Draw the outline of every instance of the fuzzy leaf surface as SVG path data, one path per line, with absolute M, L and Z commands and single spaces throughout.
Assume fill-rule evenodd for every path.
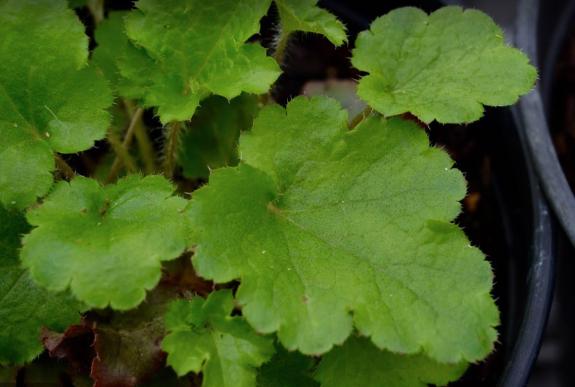
M 492 272 L 482 253 L 471 245 L 461 229 L 451 223 L 460 211 L 460 202 L 467 190 L 464 178 L 444 151 L 429 146 L 425 132 L 414 123 L 397 118 L 386 120 L 373 116 L 351 131 L 347 131 L 347 114 L 335 100 L 322 97 L 309 99 L 298 97 L 289 103 L 286 110 L 278 106 L 267 106 L 257 118 L 251 131 L 240 136 L 240 151 L 244 162 L 239 167 L 218 169 L 211 175 L 209 184 L 195 192 L 189 211 L 196 251 L 193 262 L 199 274 L 218 283 L 239 279 L 241 283 L 237 295 L 244 316 L 257 331 L 263 333 L 277 332 L 281 343 L 288 349 L 310 354 L 326 353 L 335 344 L 343 343 L 355 327 L 381 348 L 404 353 L 425 352 L 428 356 L 443 362 L 473 361 L 484 357 L 493 349 L 499 313 L 491 297 Z
M 0 365 L 11 364 L 22 364 L 30 361 L 42 352 L 40 337 L 41 328 L 46 327 L 56 330 L 63 330 L 69 325 L 79 320 L 81 307 L 74 298 L 66 294 L 55 294 L 38 287 L 30 278 L 26 270 L 21 267 L 18 257 L 21 236 L 30 229 L 23 215 L 17 212 L 7 210 L 0 205 Z
M 78 299 L 95 308 L 103 308 L 109 305 L 115 309 L 123 310 L 135 307 L 145 299 L 145 291 L 151 289 L 158 283 L 161 273 L 161 261 L 174 259 L 182 253 L 185 247 L 186 223 L 182 213 L 187 201 L 172 195 L 174 188 L 165 178 L 155 175 L 144 177 L 137 175 L 128 175 L 116 184 L 103 187 L 94 180 L 78 176 L 69 183 L 60 182 L 42 205 L 28 212 L 28 222 L 36 227 L 24 238 L 21 259 L 37 283 L 51 290 L 59 291 L 69 288 Z
M 358 36 L 352 58 L 353 65 L 358 69 L 370 73 L 359 82 L 358 94 L 372 107 L 386 116 L 390 116 L 410 112 L 426 123 L 436 120 L 442 123 L 465 123 L 477 120 L 483 115 L 483 105 L 494 106 L 504 106 L 514 104 L 520 96 L 529 92 L 534 85 L 537 75 L 535 68 L 529 64 L 527 56 L 520 51 L 505 44 L 502 31 L 489 16 L 477 10 L 464 10 L 459 7 L 451 6 L 442 8 L 429 15 L 419 9 L 409 7 L 397 9 L 375 20 L 368 31 L 363 32 Z
M 109 120 L 106 110 L 112 103 L 111 92 L 103 77 L 99 76 L 93 67 L 88 67 L 88 39 L 84 32 L 84 27 L 64 0 L 5 0 L 0 3 L 0 56 L 3 60 L 0 75 L 0 131 L 2 138 L 0 145 L 0 203 L 19 208 L 24 208 L 46 193 L 52 184 L 52 172 L 55 166 L 54 152 L 73 153 L 90 148 L 95 141 L 104 137 Z
M 321 382 L 321 387 L 355 387 L 374 386 L 397 387 L 426 387 L 430 385 L 443 386 L 460 378 L 466 368 L 465 364 L 441 364 L 421 355 L 408 355 L 396 354 L 380 350 L 371 343 L 367 338 L 351 337 L 341 347 L 337 347 L 323 357 L 316 373 L 316 379 Z
M 166 317 L 166 327 L 169 332 L 163 342 L 162 347 L 168 354 L 167 362 L 180 375 L 192 372 L 203 373 L 203 387 L 250 387 L 256 385 L 256 368 L 271 358 L 274 351 L 272 338 L 257 335 L 243 318 L 229 316 L 233 309 L 233 296 L 230 290 L 221 290 L 210 294 L 207 299 L 196 297 L 189 301 L 182 300 L 173 302 Z
M 224 166 L 236 165 L 238 161 L 238 141 L 240 132 L 250 128 L 258 110 L 257 97 L 244 94 L 228 102 L 225 98 L 217 96 L 211 97 L 203 101 L 201 107 L 194 116 L 182 138 L 178 160 L 183 169 L 183 174 L 189 178 L 208 178 L 210 170 Z
M 182 121 L 191 118 L 202 99 L 213 93 L 231 99 L 243 93 L 265 93 L 280 74 L 279 67 L 261 45 L 245 42 L 253 35 L 259 32 L 259 21 L 266 13 L 270 4 L 270 0 L 254 0 L 238 1 L 220 0 L 207 2 L 199 0 L 139 0 L 136 5 L 138 9 L 130 13 L 126 20 L 127 35 L 137 47 L 126 51 L 126 55 L 120 63 L 120 69 L 123 76 L 127 80 L 121 90 L 125 96 L 142 100 L 145 106 L 157 107 L 161 122 Z
M 274 0 L 279 12 L 282 34 L 288 35 L 295 31 L 299 31 L 315 33 L 323 35 L 336 46 L 344 44 L 347 40 L 346 28 L 334 15 L 323 9 L 317 6 L 317 0 Z

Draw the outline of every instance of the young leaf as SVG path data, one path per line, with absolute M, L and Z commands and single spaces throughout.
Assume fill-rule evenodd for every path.
M 314 360 L 297 352 L 289 352 L 278 345 L 277 352 L 271 360 L 258 369 L 257 382 L 257 387 L 318 387 L 319 385 L 312 377 L 312 368 L 314 365 Z
M 84 27 L 64 0 L 5 0 L 0 3 L 0 56 L 3 60 L 0 75 L 0 131 L 3 137 L 0 146 L 0 202 L 7 206 L 26 207 L 48 191 L 52 183 L 52 172 L 54 168 L 54 152 L 73 153 L 90 148 L 96 140 L 104 137 L 110 119 L 105 109 L 112 104 L 111 93 L 104 79 L 91 67 L 87 67 L 88 51 L 88 39 L 84 32 Z
M 59 291 L 70 287 L 76 297 L 91 307 L 102 308 L 110 305 L 116 309 L 125 310 L 137 306 L 145 297 L 145 291 L 153 288 L 159 282 L 161 261 L 173 259 L 182 253 L 185 247 L 186 227 L 182 213 L 187 201 L 172 195 L 174 187 L 162 176 L 142 176 L 130 175 L 110 186 L 102 187 L 94 180 L 78 177 L 70 182 L 60 182 L 42 205 L 28 212 L 28 221 L 35 227 L 25 238 L 20 257 L 35 281 L 46 288 Z
M 321 382 L 321 387 L 354 387 L 375 386 L 398 387 L 425 387 L 431 384 L 441 386 L 445 385 L 460 378 L 466 368 L 465 364 L 444 364 L 438 363 L 422 355 L 402 355 L 379 350 L 366 338 L 350 337 L 341 347 L 337 347 L 323 357 L 316 374 L 316 379 Z
M 121 74 L 128 80 L 121 90 L 127 97 L 142 99 L 145 106 L 156 107 L 162 123 L 187 120 L 191 117 L 202 99 L 213 93 L 230 99 L 237 96 L 242 92 L 265 93 L 280 74 L 279 68 L 273 59 L 267 56 L 264 48 L 254 43 L 245 43 L 248 39 L 259 31 L 259 21 L 269 7 L 269 0 L 251 0 L 231 2 L 227 0 L 210 1 L 192 0 L 140 0 L 137 4 L 138 10 L 132 11 L 126 19 L 127 36 L 139 47 L 128 50 L 124 59 L 120 63 Z
M 183 169 L 183 174 L 189 178 L 208 178 L 210 170 L 220 167 L 234 165 L 238 162 L 237 148 L 240 131 L 250 128 L 258 109 L 257 97 L 244 94 L 228 102 L 225 98 L 214 96 L 204 100 L 201 107 L 194 116 L 187 130 L 182 137 L 178 160 Z
M 502 106 L 514 104 L 520 95 L 526 94 L 533 86 L 537 76 L 536 70 L 528 62 L 528 58 L 521 52 L 505 44 L 502 31 L 487 15 L 477 10 L 463 10 L 459 7 L 452 6 L 442 8 L 429 15 L 416 8 L 399 8 L 375 20 L 368 31 L 362 32 L 357 38 L 352 60 L 354 67 L 370 73 L 359 82 L 358 94 L 376 110 L 387 116 L 410 112 L 426 123 L 436 120 L 443 123 L 465 123 L 475 121 L 483 115 L 483 105 Z
M 215 170 L 208 185 L 195 192 L 189 211 L 196 251 L 193 262 L 200 275 L 219 283 L 241 279 L 237 297 L 247 321 L 261 333 L 278 332 L 279 339 L 286 348 L 309 354 L 323 353 L 349 336 L 354 326 L 381 348 L 404 353 L 424 353 L 444 363 L 481 359 L 491 351 L 496 335 L 494 327 L 498 322 L 498 310 L 490 296 L 492 272 L 482 253 L 470 245 L 463 232 L 450 222 L 457 216 L 466 190 L 464 178 L 444 151 L 429 146 L 425 132 L 414 123 L 397 118 L 386 120 L 372 116 L 352 131 L 347 131 L 347 115 L 337 102 L 330 99 L 297 97 L 284 109 L 277 106 L 266 107 L 256 120 L 252 132 L 241 136 L 240 151 L 246 164 Z
M 203 387 L 246 387 L 255 386 L 256 378 L 256 368 L 272 357 L 274 349 L 272 339 L 257 335 L 242 318 L 229 316 L 233 309 L 233 296 L 230 290 L 222 290 L 210 294 L 206 300 L 196 297 L 189 301 L 177 301 L 173 302 L 166 317 L 166 327 L 170 333 L 164 339 L 162 347 L 168 354 L 168 364 L 174 368 L 180 376 L 192 371 L 203 374 Z
M 347 41 L 347 36 L 345 26 L 333 15 L 327 11 L 317 6 L 318 0 L 274 0 L 279 12 L 281 24 L 282 35 L 287 36 L 296 31 L 310 32 L 323 35 L 328 39 L 336 46 L 340 46 Z
M 43 326 L 56 330 L 64 330 L 66 326 L 79 320 L 81 307 L 73 298 L 65 294 L 54 294 L 40 288 L 31 281 L 26 271 L 20 267 L 18 256 L 21 235 L 29 230 L 30 226 L 26 222 L 23 215 L 6 209 L 0 206 L 0 365 L 11 364 L 22 364 L 30 361 L 41 353 L 40 331 Z
M 102 21 L 97 27 L 95 31 L 95 38 L 97 45 L 92 54 L 92 62 L 99 67 L 113 86 L 117 86 L 120 78 L 120 73 L 118 67 L 118 57 L 128 49 L 129 42 L 124 29 L 124 18 L 129 12 L 110 12 L 107 18 Z

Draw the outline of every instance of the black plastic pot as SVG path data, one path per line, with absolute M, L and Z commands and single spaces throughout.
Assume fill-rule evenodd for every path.
M 539 187 L 531 156 L 533 141 L 528 141 L 525 130 L 518 130 L 518 123 L 523 128 L 520 110 L 539 99 L 538 95 L 530 95 L 518 109 L 488 109 L 483 121 L 466 127 L 444 127 L 432 125 L 430 136 L 433 142 L 447 149 L 468 178 L 471 192 L 479 192 L 481 201 L 475 213 L 464 212 L 457 222 L 465 228 L 473 243 L 483 249 L 493 265 L 495 274 L 495 293 L 501 312 L 500 342 L 494 354 L 483 363 L 473 366 L 456 386 L 489 386 L 520 387 L 526 385 L 532 367 L 537 357 L 550 308 L 554 284 L 553 234 L 551 217 L 545 200 Z M 381 4 L 367 0 L 344 1 L 328 0 L 319 3 L 337 14 L 347 25 L 352 36 L 359 31 L 366 29 L 374 18 L 400 6 L 411 5 L 430 11 L 438 7 L 440 3 L 427 0 L 415 1 L 386 1 Z M 290 74 L 288 65 L 286 77 L 297 83 L 298 77 L 321 78 L 323 74 Z M 483 166 L 483 160 L 488 160 L 488 167 Z M 489 184 L 483 185 L 482 180 L 488 180 Z

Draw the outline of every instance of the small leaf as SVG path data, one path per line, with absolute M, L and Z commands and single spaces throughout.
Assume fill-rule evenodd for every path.
M 240 279 L 237 298 L 246 319 L 259 333 L 277 332 L 281 343 L 289 350 L 297 349 L 306 354 L 321 354 L 345 340 L 355 327 L 381 348 L 403 353 L 423 353 L 441 362 L 473 361 L 483 358 L 493 349 L 499 313 L 491 297 L 492 272 L 482 253 L 470 245 L 463 232 L 451 222 L 460 213 L 460 202 L 466 191 L 464 178 L 444 151 L 429 146 L 425 132 L 415 123 L 397 118 L 387 120 L 372 116 L 351 131 L 347 131 L 347 114 L 335 100 L 319 97 L 309 99 L 297 97 L 284 109 L 276 105 L 263 108 L 251 131 L 240 136 L 240 150 L 244 162 L 237 167 L 217 169 L 211 176 L 209 184 L 194 192 L 189 211 L 196 251 L 193 263 L 199 275 L 219 283 Z
M 60 182 L 42 205 L 28 212 L 28 220 L 35 228 L 25 237 L 21 257 L 24 265 L 30 269 L 33 279 L 46 288 L 59 291 L 69 287 L 77 298 L 92 307 L 103 308 L 109 305 L 116 309 L 125 310 L 136 306 L 145 299 L 145 291 L 153 288 L 158 283 L 161 273 L 161 261 L 174 259 L 182 253 L 185 247 L 186 225 L 182 213 L 187 201 L 172 195 L 174 188 L 164 177 L 154 175 L 145 177 L 131 175 L 120 180 L 114 185 L 103 187 L 93 180 L 79 176 L 70 182 Z
M 145 106 L 158 108 L 158 113 L 162 122 L 181 121 L 191 118 L 201 100 L 212 94 L 233 98 L 244 92 L 253 93 L 265 93 L 280 74 L 279 67 L 272 58 L 267 57 L 265 49 L 258 44 L 245 42 L 253 35 L 259 32 L 259 21 L 266 13 L 270 4 L 269 0 L 251 0 L 232 2 L 225 0 L 207 1 L 193 0 L 139 0 L 136 5 L 138 9 L 130 13 L 126 20 L 127 34 L 137 47 L 126 51 L 126 55 L 120 63 L 120 70 L 126 80 L 120 90 L 126 97 L 142 99 Z
M 84 32 L 84 27 L 64 0 L 45 1 L 29 0 L 5 0 L 0 3 L 0 56 L 2 60 L 2 70 L 0 74 L 0 131 L 2 135 L 0 146 L 0 202 L 7 206 L 23 208 L 33 203 L 37 198 L 46 194 L 52 184 L 52 172 L 54 168 L 54 152 L 73 153 L 90 148 L 95 141 L 104 137 L 110 119 L 105 109 L 112 104 L 111 93 L 104 79 L 98 75 L 94 68 L 87 66 L 88 54 L 88 39 Z
M 179 155 L 179 162 L 183 169 L 183 174 L 189 178 L 208 178 L 210 170 L 224 166 L 236 165 L 238 161 L 237 148 L 240 131 L 250 128 L 258 109 L 257 97 L 244 94 L 228 102 L 225 98 L 214 96 L 203 101 L 201 107 L 194 116 L 186 131 L 182 137 Z
M 277 352 L 271 360 L 263 365 L 258 371 L 257 380 L 257 387 L 316 387 L 320 385 L 312 378 L 312 369 L 314 365 L 314 360 L 297 352 L 289 352 L 278 345 Z
M 460 378 L 466 369 L 466 364 L 441 364 L 421 355 L 402 355 L 379 350 L 366 338 L 350 337 L 341 347 L 337 347 L 323 357 L 316 374 L 317 380 L 321 382 L 321 387 L 357 387 L 374 386 L 397 387 L 425 387 L 431 384 L 441 386 L 445 385 Z
M 282 34 L 287 36 L 293 32 L 299 31 L 315 33 L 323 35 L 328 39 L 336 46 L 340 46 L 346 42 L 347 38 L 345 26 L 332 14 L 325 10 L 317 6 L 318 0 L 274 0 L 279 12 L 281 22 Z
M 28 273 L 20 267 L 18 256 L 21 235 L 29 230 L 29 226 L 22 215 L 16 212 L 9 211 L 0 206 L 0 365 L 11 364 L 22 364 L 32 360 L 43 351 L 40 336 L 40 329 L 44 326 L 54 330 L 64 330 L 66 326 L 79 320 L 81 307 L 73 298 L 66 294 L 55 294 L 40 288 L 30 280 Z
M 273 356 L 273 344 L 272 339 L 257 335 L 241 317 L 230 317 L 233 307 L 233 298 L 230 290 L 221 290 L 210 294 L 206 300 L 196 297 L 189 301 L 182 300 L 173 302 L 166 317 L 166 326 L 169 331 L 161 346 L 168 354 L 168 364 L 174 368 L 180 376 L 192 371 L 203 374 L 203 387 L 245 387 L 256 386 L 256 368 Z
M 483 105 L 504 106 L 514 104 L 520 95 L 526 94 L 534 85 L 537 73 L 523 53 L 505 44 L 502 31 L 487 15 L 477 10 L 464 10 L 459 7 L 451 6 L 442 8 L 429 15 L 418 9 L 409 7 L 397 9 L 374 21 L 369 31 L 362 32 L 357 38 L 352 60 L 353 65 L 358 69 L 370 73 L 359 82 L 358 94 L 372 107 L 386 116 L 390 116 L 410 112 L 426 123 L 436 120 L 442 123 L 465 123 L 477 120 L 483 115 Z
M 120 77 L 120 71 L 118 68 L 118 59 L 128 48 L 129 42 L 124 29 L 124 19 L 128 12 L 110 12 L 108 16 L 98 25 L 95 31 L 95 38 L 97 45 L 92 54 L 92 62 L 101 69 L 108 80 L 115 86 L 119 83 Z

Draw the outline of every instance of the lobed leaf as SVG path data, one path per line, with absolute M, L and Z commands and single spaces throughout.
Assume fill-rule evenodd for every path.
M 192 371 L 203 374 L 203 387 L 242 387 L 255 386 L 256 378 L 256 368 L 271 358 L 273 354 L 273 344 L 272 339 L 257 335 L 241 317 L 230 317 L 233 307 L 233 296 L 230 290 L 221 290 L 210 294 L 206 300 L 196 297 L 189 301 L 182 300 L 173 302 L 166 317 L 166 327 L 169 332 L 163 342 L 162 347 L 168 354 L 167 363 L 174 368 L 179 376 Z
M 352 131 L 347 131 L 347 114 L 336 101 L 321 97 L 309 99 L 297 97 L 284 109 L 278 106 L 267 106 L 257 118 L 252 131 L 241 136 L 240 149 L 244 163 L 237 167 L 217 169 L 211 176 L 209 184 L 195 192 L 189 211 L 196 251 L 193 262 L 198 274 L 219 283 L 240 279 L 237 299 L 248 322 L 260 333 L 277 332 L 281 343 L 288 349 L 310 354 L 326 353 L 335 344 L 343 343 L 355 327 L 381 348 L 403 353 L 422 353 L 441 362 L 474 361 L 483 358 L 493 349 L 499 313 L 491 297 L 492 272 L 482 253 L 470 245 L 463 232 L 451 222 L 458 214 L 466 190 L 464 178 L 444 151 L 429 146 L 425 132 L 414 123 L 397 118 L 387 120 L 372 116 Z
M 535 68 L 530 65 L 527 56 L 518 50 L 505 44 L 502 31 L 489 16 L 477 10 L 464 10 L 458 6 L 442 7 L 429 15 L 418 9 L 409 7 L 397 9 L 375 20 L 368 31 L 364 31 L 358 36 L 351 63 L 358 69 L 370 73 L 359 81 L 358 95 L 375 109 L 385 115 L 390 116 L 410 112 L 426 123 L 436 120 L 442 123 L 465 123 L 477 120 L 483 115 L 483 105 L 494 106 L 504 106 L 514 104 L 519 96 L 528 93 L 534 85 L 537 75 Z
M 56 330 L 63 330 L 70 324 L 79 320 L 82 307 L 73 298 L 66 294 L 55 294 L 38 287 L 29 277 L 28 272 L 20 267 L 18 256 L 21 235 L 30 229 L 23 215 L 17 212 L 7 210 L 0 205 L 0 365 L 13 364 L 23 364 L 32 360 L 42 352 L 42 345 L 40 341 L 40 332 L 42 327 L 46 327 Z
M 310 32 L 323 35 L 336 46 L 342 46 L 347 40 L 346 28 L 334 15 L 323 9 L 317 6 L 318 0 L 274 0 L 279 12 L 282 32 L 286 36 L 296 31 Z
M 120 62 L 120 72 L 126 80 L 120 90 L 125 96 L 142 100 L 145 106 L 157 107 L 161 122 L 182 121 L 191 118 L 201 100 L 212 94 L 219 95 L 231 99 L 243 93 L 265 93 L 280 74 L 279 67 L 259 44 L 245 42 L 253 35 L 259 32 L 259 21 L 266 13 L 270 4 L 269 0 L 254 0 L 240 1 L 220 0 L 208 2 L 196 0 L 139 0 L 136 5 L 138 9 L 126 17 L 126 28 L 128 36 L 137 47 L 131 47 Z
M 375 347 L 367 338 L 351 337 L 341 347 L 337 347 L 323 357 L 316 374 L 316 379 L 321 382 L 321 387 L 354 387 L 375 386 L 398 387 L 426 387 L 431 384 L 441 386 L 445 385 L 460 378 L 466 369 L 466 364 L 444 364 L 438 363 L 422 355 L 410 355 L 394 354 L 386 351 L 382 351 Z
M 153 288 L 158 283 L 161 273 L 161 262 L 173 259 L 179 256 L 185 249 L 186 223 L 182 213 L 188 201 L 172 195 L 174 188 L 164 177 L 152 175 L 145 177 L 130 174 L 113 185 L 102 187 L 94 180 L 78 176 L 69 183 L 60 181 L 42 205 L 31 210 L 26 217 L 35 228 L 24 238 L 21 259 L 37 283 L 51 290 L 59 291 L 69 288 L 78 299 L 95 308 L 103 308 L 109 305 L 116 309 L 125 310 L 136 306 L 145 299 L 145 291 Z
M 0 131 L 2 135 L 0 146 L 0 202 L 7 206 L 24 208 L 46 193 L 52 185 L 52 172 L 54 168 L 54 153 L 73 153 L 90 148 L 96 140 L 104 138 L 109 120 L 106 110 L 112 103 L 111 93 L 104 79 L 91 67 L 87 66 L 88 52 L 88 39 L 84 32 L 84 27 L 64 0 L 5 0 L 0 3 L 0 56 L 2 60 L 2 70 L 0 74 Z

